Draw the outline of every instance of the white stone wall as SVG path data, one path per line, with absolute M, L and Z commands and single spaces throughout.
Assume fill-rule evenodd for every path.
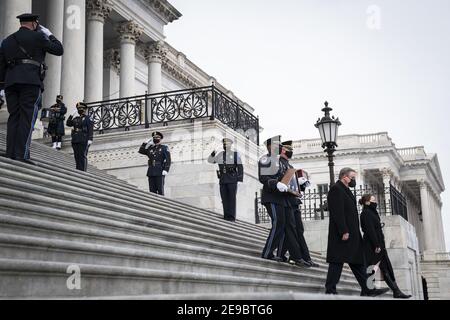
M 222 206 L 216 172 L 218 166 L 207 163 L 206 159 L 213 150 L 218 150 L 222 147 L 221 139 L 225 136 L 235 140 L 234 148 L 241 154 L 244 167 L 244 182 L 238 185 L 237 208 L 237 218 L 250 222 L 255 222 L 254 205 L 255 193 L 259 190 L 261 185 L 258 180 L 257 173 L 257 162 L 259 150 L 256 145 L 222 124 L 216 120 L 199 120 L 192 123 L 177 124 L 166 127 L 156 127 L 126 132 L 118 132 L 96 136 L 89 154 L 89 163 L 94 165 L 144 190 L 148 190 L 147 169 L 147 158 L 137 153 L 141 144 L 149 139 L 152 131 L 162 131 L 164 138 L 163 143 L 169 146 L 172 158 L 172 165 L 165 184 L 165 195 L 170 198 L 175 199 L 206 209 L 222 212 Z M 67 146 L 66 150 L 71 152 Z
M 421 262 L 422 272 L 423 277 L 426 279 L 427 284 L 428 298 L 431 300 L 450 300 L 450 260 L 447 259 L 442 261 L 435 259 L 431 260 L 426 260 Z

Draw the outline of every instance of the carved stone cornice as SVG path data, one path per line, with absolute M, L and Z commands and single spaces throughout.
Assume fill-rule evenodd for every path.
M 109 49 L 104 52 L 104 67 L 107 68 L 111 68 L 119 74 L 120 74 L 120 50 L 118 49 Z
M 103 24 L 105 20 L 109 15 L 111 13 L 112 7 L 110 0 L 87 0 L 86 3 L 86 9 L 87 19 L 90 20 L 96 20 L 102 22 Z
M 119 32 L 121 42 L 128 42 L 133 44 L 137 44 L 136 43 L 143 32 L 143 28 L 140 27 L 136 22 L 132 21 L 128 21 L 118 25 L 117 30 L 118 34 Z
M 183 15 L 166 0 L 140 0 L 144 3 L 151 7 L 155 12 L 161 16 L 167 21 L 170 23 L 178 19 Z
M 180 81 L 188 87 L 188 88 L 197 87 L 201 86 L 199 82 L 191 77 L 188 73 L 183 70 L 178 64 L 174 62 L 169 59 L 164 59 L 162 62 L 162 67 L 168 74 L 172 76 L 176 79 Z

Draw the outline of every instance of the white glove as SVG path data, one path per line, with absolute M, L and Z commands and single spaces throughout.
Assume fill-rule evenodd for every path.
M 288 190 L 288 186 L 285 184 L 281 182 L 278 182 L 277 185 L 277 189 L 281 192 L 286 192 Z
M 92 140 L 88 140 L 88 146 L 89 146 L 94 142 Z
M 154 145 L 153 139 L 150 139 L 147 143 L 145 149 L 148 149 L 149 147 Z
M 39 32 L 40 32 L 44 34 L 48 37 L 51 37 L 49 36 L 53 35 L 50 30 L 41 25 L 40 24 Z
M 308 181 L 305 177 L 299 177 L 298 180 L 299 185 L 302 185 Z
M 169 173 L 167 171 L 163 170 L 162 173 L 163 176 L 165 176 Z

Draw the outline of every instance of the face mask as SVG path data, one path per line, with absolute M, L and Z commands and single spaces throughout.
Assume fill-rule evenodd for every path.
M 369 207 L 370 208 L 374 210 L 378 209 L 377 208 L 377 203 L 375 202 L 370 202 Z
M 286 151 L 286 153 L 285 153 L 288 158 L 291 159 L 293 155 L 293 151 Z
M 356 187 L 356 179 L 351 179 L 351 180 L 348 185 L 350 185 L 348 186 L 353 188 Z
M 63 101 L 59 99 L 56 100 L 57 103 L 61 103 Z
M 161 140 L 156 138 L 155 139 L 154 137 L 153 142 L 156 144 L 160 143 Z
M 78 109 L 78 114 L 80 115 L 82 115 L 86 112 L 82 109 Z

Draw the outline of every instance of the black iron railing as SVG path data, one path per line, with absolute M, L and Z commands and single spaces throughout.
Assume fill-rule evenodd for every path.
M 405 197 L 392 185 L 386 188 L 375 186 L 366 186 L 360 186 L 352 189 L 357 201 L 358 212 L 360 213 L 362 208 L 358 201 L 363 195 L 368 193 L 372 194 L 376 197 L 378 204 L 378 212 L 382 215 L 400 215 L 407 221 L 407 203 Z M 322 190 L 312 189 L 307 189 L 303 195 L 302 203 L 300 206 L 302 220 L 322 220 L 329 216 L 327 201 L 327 193 L 323 193 Z M 270 222 L 270 218 L 265 207 L 261 205 L 260 198 L 256 192 L 255 199 L 255 223 L 266 223 Z
M 119 129 L 129 130 L 133 127 L 141 126 L 147 128 L 154 124 L 161 124 L 166 125 L 171 122 L 175 121 L 200 119 L 204 118 L 217 119 L 259 145 L 259 119 L 221 91 L 214 86 L 204 87 L 129 97 L 111 100 L 88 103 L 89 113 L 94 122 L 94 130 L 101 134 L 107 131 Z

